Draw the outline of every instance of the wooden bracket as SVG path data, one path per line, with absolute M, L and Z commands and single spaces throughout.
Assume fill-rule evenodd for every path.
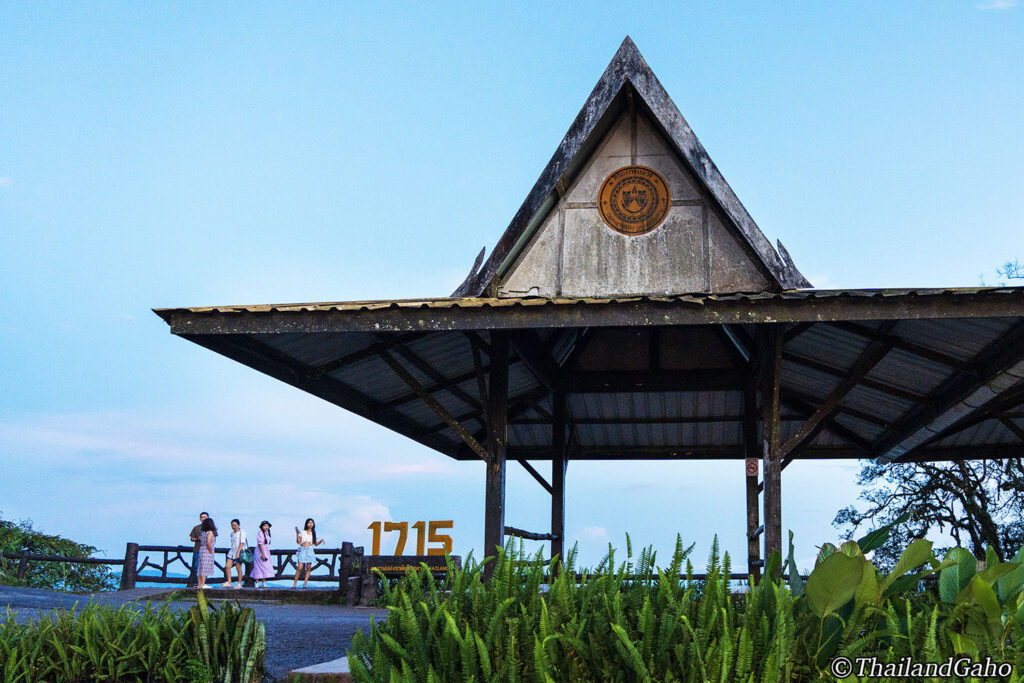
M 542 475 L 525 460 L 519 459 L 517 461 L 549 494 L 553 494 L 553 486 L 545 480 Z

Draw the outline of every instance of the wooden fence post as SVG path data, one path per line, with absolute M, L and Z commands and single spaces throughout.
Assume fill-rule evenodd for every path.
M 346 604 L 353 607 L 359 603 L 362 582 L 361 577 L 364 560 L 364 550 L 362 546 L 353 548 L 352 567 L 356 575 L 349 578 L 346 588 Z
M 17 579 L 20 581 L 24 581 L 27 575 L 28 561 L 28 551 L 23 550 L 20 555 L 17 573 Z
M 121 575 L 120 590 L 126 590 L 135 588 L 137 575 L 137 567 L 138 547 L 137 543 L 127 542 Z
M 360 593 L 359 606 L 369 606 L 371 602 L 375 600 L 377 596 L 377 577 L 370 569 L 369 557 L 363 556 L 361 560 L 360 575 Z
M 256 581 L 251 576 L 253 569 L 255 558 L 255 552 L 258 552 L 258 547 L 253 550 L 253 562 L 243 562 L 243 586 L 247 588 L 252 588 L 256 586 Z
M 343 595 L 347 595 L 348 586 L 348 582 L 351 575 L 353 552 L 353 544 L 350 542 L 343 542 L 341 548 L 340 563 L 338 571 L 339 577 L 339 590 Z

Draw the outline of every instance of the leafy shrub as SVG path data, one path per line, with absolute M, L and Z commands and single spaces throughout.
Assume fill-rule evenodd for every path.
M 34 683 L 38 681 L 161 681 L 176 682 L 228 681 L 245 683 L 261 680 L 264 670 L 265 641 L 262 624 L 256 622 L 251 609 L 226 604 L 218 609 L 211 609 L 200 595 L 200 604 L 187 611 L 176 610 L 166 603 L 157 608 L 132 604 L 116 608 L 89 603 L 81 609 L 57 610 L 25 623 L 19 623 L 10 609 L 0 627 L 0 680 L 4 683 Z
M 24 624 L 19 623 L 10 609 L 0 628 L 0 670 L 4 683 L 50 681 L 108 680 L 112 681 L 143 680 L 186 681 L 186 665 L 191 653 L 189 643 L 182 635 L 187 623 L 185 615 L 165 605 L 155 609 L 148 605 L 142 611 L 131 605 L 115 608 L 90 603 L 81 609 L 59 610 Z
M 203 591 L 198 591 L 197 605 L 189 610 L 191 647 L 198 656 L 198 660 L 209 673 L 210 680 L 228 683 L 248 683 L 262 679 L 266 649 L 266 643 L 264 625 L 256 620 L 253 610 L 226 603 L 218 610 L 210 608 Z
M 106 565 L 46 562 L 30 562 L 24 581 L 17 580 L 17 560 L 3 560 L 2 553 L 19 553 L 25 551 L 29 553 L 87 558 L 92 556 L 98 549 L 59 536 L 46 534 L 33 530 L 30 522 L 16 523 L 0 519 L 0 583 L 10 585 L 21 585 L 27 587 L 71 591 L 86 591 L 91 592 L 117 589 L 117 578 Z
M 483 581 L 483 565 L 468 560 L 463 570 L 450 564 L 445 579 L 435 580 L 427 570 L 412 570 L 393 587 L 385 586 L 383 598 L 390 610 L 385 623 L 372 623 L 369 634 L 356 633 L 349 652 L 350 670 L 359 683 L 405 681 L 687 681 L 755 681 L 763 683 L 832 679 L 826 666 L 834 657 L 877 657 L 880 663 L 898 662 L 904 657 L 941 663 L 954 654 L 1011 663 L 1024 673 L 1024 551 L 1008 563 L 992 562 L 981 572 L 968 552 L 936 559 L 928 541 L 918 540 L 907 546 L 892 572 L 882 573 L 864 556 L 887 540 L 889 527 L 837 547 L 825 543 L 806 583 L 796 572 L 791 536 L 786 578 L 780 554 L 774 552 L 766 563 L 764 579 L 743 592 L 731 590 L 729 556 L 720 557 L 715 543 L 709 559 L 706 580 L 696 580 L 680 539 L 668 567 L 656 570 L 653 551 L 645 549 L 634 564 L 627 536 L 627 560 L 616 566 L 613 551 L 597 569 L 577 576 L 572 561 L 564 571 L 525 558 L 510 547 L 493 559 L 493 578 Z M 938 585 L 926 586 L 923 580 L 938 574 Z

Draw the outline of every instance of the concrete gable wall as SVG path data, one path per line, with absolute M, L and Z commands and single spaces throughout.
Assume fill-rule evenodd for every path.
M 626 114 L 617 121 L 578 177 L 503 278 L 498 288 L 499 296 L 596 297 L 769 290 L 769 279 L 734 232 L 721 220 L 714 204 L 664 139 L 644 116 Z M 645 235 L 627 236 L 614 231 L 605 225 L 596 206 L 600 186 L 614 170 L 632 164 L 647 166 L 659 172 L 669 184 L 672 204 L 663 225 Z

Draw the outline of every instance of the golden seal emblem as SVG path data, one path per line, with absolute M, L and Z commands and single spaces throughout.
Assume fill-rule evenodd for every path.
M 671 200 L 668 186 L 664 178 L 654 170 L 643 166 L 627 166 L 614 171 L 603 183 L 599 192 L 598 204 L 601 217 L 610 228 L 625 235 L 640 235 L 650 232 L 659 226 L 667 216 Z

